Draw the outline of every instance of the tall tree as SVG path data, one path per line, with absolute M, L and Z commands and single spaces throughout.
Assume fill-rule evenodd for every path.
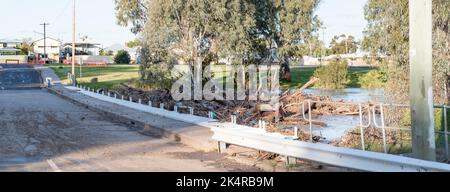
M 305 54 L 304 50 L 308 45 L 307 41 L 312 37 L 313 33 L 319 30 L 321 23 L 318 17 L 315 13 L 321 1 L 319 0 L 290 0 L 268 0 L 264 1 L 255 1 L 257 8 L 256 22 L 257 24 L 257 31 L 264 37 L 271 48 L 276 48 L 277 52 L 277 57 L 281 60 L 282 70 L 282 78 L 289 81 L 289 60 L 294 57 L 300 57 Z
M 132 25 L 131 30 L 132 32 L 136 34 L 140 33 L 143 29 L 147 20 L 147 15 L 148 7 L 147 0 L 115 0 L 115 4 L 117 23 L 120 25 L 127 27 L 131 24 Z
M 348 36 L 344 34 L 343 34 L 339 36 L 334 36 L 330 44 L 330 48 L 333 54 L 343 54 L 356 53 L 358 49 L 358 43 L 353 36 L 350 35 Z
M 409 19 L 408 0 L 369 0 L 365 8 L 365 15 L 368 25 L 365 34 L 365 38 L 362 44 L 364 48 L 370 51 L 374 54 L 382 54 L 388 57 L 383 67 L 386 71 L 388 76 L 388 81 L 386 89 L 386 95 L 389 101 L 404 103 L 408 101 L 409 85 Z M 433 73 L 435 102 L 440 103 L 444 103 L 448 102 L 448 97 L 447 90 L 449 71 L 450 49 L 449 45 L 450 37 L 449 29 L 450 15 L 450 1 L 446 0 L 433 0 Z
M 144 19 L 137 17 L 138 25 L 145 20 L 145 27 L 143 31 L 143 51 L 149 51 L 145 54 L 149 60 L 144 60 L 143 68 L 149 64 L 148 66 L 154 62 L 161 63 L 163 58 L 167 62 L 177 60 L 187 64 L 197 63 L 198 59 L 212 54 L 216 57 L 232 58 L 234 62 L 248 60 L 258 63 L 255 59 L 260 58 L 269 60 L 273 54 L 272 50 L 276 49 L 278 58 L 281 58 L 283 65 L 287 70 L 289 65 L 289 58 L 302 56 L 308 45 L 307 41 L 312 37 L 313 32 L 319 28 L 321 23 L 314 13 L 319 4 L 320 0 L 297 0 L 293 1 L 279 0 L 218 0 L 214 1 L 196 0 L 147 0 L 145 5 L 149 5 Z M 134 15 L 142 16 L 140 11 L 145 9 L 128 8 L 122 9 L 119 15 Z M 135 17 L 117 17 L 123 21 L 135 21 Z M 117 1 L 118 7 L 134 5 L 125 3 L 121 4 Z

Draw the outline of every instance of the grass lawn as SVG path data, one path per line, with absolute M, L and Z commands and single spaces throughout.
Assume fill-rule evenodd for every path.
M 292 81 L 290 82 L 281 82 L 281 86 L 284 88 L 299 88 L 309 81 L 314 74 L 316 68 L 292 68 L 291 71 Z M 370 69 L 364 69 L 350 68 L 348 72 L 348 76 L 350 81 L 346 86 L 348 88 L 360 88 L 361 86 L 359 83 L 359 77 L 362 76 L 372 70 Z
M 116 65 L 102 66 L 97 67 L 95 66 L 90 67 L 86 66 L 82 67 L 82 76 L 80 79 L 80 69 L 78 64 L 76 68 L 77 79 L 79 84 L 91 87 L 96 89 L 101 88 L 114 89 L 114 87 L 121 83 L 130 81 L 139 78 L 139 65 L 124 65 L 114 64 Z M 297 88 L 302 86 L 309 81 L 317 68 L 291 68 L 292 82 L 281 82 L 281 85 L 284 89 L 289 88 Z M 348 74 L 350 81 L 347 85 L 347 88 L 357 88 L 361 87 L 359 84 L 359 77 L 371 71 L 371 69 L 358 69 L 350 68 Z M 67 75 L 71 70 L 71 65 L 51 64 L 48 67 L 52 68 L 64 83 L 68 83 Z M 91 78 L 98 78 L 98 83 L 91 83 Z M 216 74 L 216 78 L 220 78 L 225 74 Z
M 83 66 L 81 69 L 81 73 L 82 77 L 80 77 L 80 69 L 79 65 L 76 66 L 76 70 L 77 80 L 79 84 L 90 87 L 95 89 L 102 88 L 112 89 L 119 84 L 124 82 L 128 82 L 134 79 L 139 78 L 139 65 L 124 65 L 114 64 L 116 65 L 100 66 Z M 67 78 L 67 74 L 71 72 L 71 65 L 52 64 L 48 65 L 45 65 L 53 69 L 63 82 L 64 83 L 68 82 Z M 98 83 L 91 83 L 91 78 L 98 78 Z

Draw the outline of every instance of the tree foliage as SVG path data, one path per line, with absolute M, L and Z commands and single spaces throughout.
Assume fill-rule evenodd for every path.
M 115 4 L 117 23 L 120 25 L 127 27 L 131 24 L 132 25 L 131 30 L 132 32 L 136 34 L 141 33 L 145 25 L 147 19 L 147 15 L 148 7 L 147 0 L 115 0 Z
M 144 80 L 152 77 L 151 66 L 164 64 L 170 67 L 175 64 L 183 64 L 194 65 L 200 60 L 207 58 L 216 63 L 219 58 L 229 59 L 232 63 L 257 64 L 266 61 L 276 61 L 278 57 L 283 60 L 294 57 L 301 57 L 309 48 L 306 42 L 313 37 L 313 33 L 318 30 L 321 24 L 318 18 L 314 13 L 319 4 L 320 0 L 295 0 L 291 1 L 281 0 L 179 0 L 147 0 L 143 4 L 147 5 L 146 17 L 117 17 L 121 20 L 139 24 L 145 22 L 144 30 L 140 33 L 143 37 L 142 44 L 143 65 L 140 69 Z M 140 11 L 144 9 L 133 7 L 118 9 L 118 15 L 136 15 L 141 16 Z M 117 4 L 121 1 L 116 1 L 116 5 L 120 7 L 132 5 L 127 3 Z M 135 22 L 133 19 L 140 20 Z
M 382 67 L 386 72 L 388 77 L 388 81 L 386 89 L 387 100 L 391 101 L 404 103 L 408 100 L 409 86 L 409 9 L 408 0 L 369 0 L 365 8 L 365 15 L 368 25 L 365 34 L 365 38 L 362 44 L 363 48 L 370 51 L 374 54 L 380 54 L 388 56 L 385 63 Z M 449 42 L 450 40 L 449 26 L 450 20 L 450 1 L 446 0 L 433 0 L 433 68 L 434 88 L 435 102 L 440 103 L 444 103 L 448 102 L 447 90 L 449 70 L 450 50 Z
M 332 54 L 343 54 L 356 53 L 358 49 L 358 43 L 353 36 L 343 34 L 339 36 L 334 36 L 330 44 L 330 50 Z
M 316 84 L 317 87 L 327 89 L 340 89 L 345 88 L 346 84 L 350 83 L 349 82 L 348 75 L 348 65 L 346 61 L 341 59 L 336 59 L 328 64 L 320 67 L 315 71 L 314 76 L 320 79 Z
M 121 50 L 115 55 L 114 60 L 114 62 L 118 64 L 130 64 L 131 60 L 130 54 L 126 51 L 125 50 Z

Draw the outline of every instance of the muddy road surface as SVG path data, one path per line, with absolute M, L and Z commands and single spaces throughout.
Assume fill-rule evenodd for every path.
M 189 147 L 180 144 L 168 139 L 142 135 L 129 129 L 126 125 L 115 123 L 110 119 L 51 94 L 44 90 L 37 88 L 42 79 L 34 77 L 38 72 L 31 68 L 1 65 L 0 74 L 0 171 L 11 171 L 52 172 L 67 171 L 71 172 L 150 171 L 260 171 L 255 168 L 237 163 L 220 154 L 199 152 Z

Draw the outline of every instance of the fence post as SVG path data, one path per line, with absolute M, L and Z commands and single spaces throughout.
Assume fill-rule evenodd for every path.
M 387 149 L 386 134 L 386 130 L 384 116 L 384 111 L 383 104 L 380 104 L 380 109 L 381 119 L 382 129 L 383 141 L 384 153 L 388 153 Z
M 362 150 L 365 151 L 364 133 L 363 117 L 362 110 L 362 106 L 363 105 L 359 104 L 359 108 L 360 124 L 361 140 Z
M 308 100 L 308 108 L 309 120 L 309 124 L 310 140 L 311 144 L 313 141 L 313 132 L 312 128 L 313 130 L 312 126 L 313 128 L 312 119 L 312 113 L 311 100 Z

